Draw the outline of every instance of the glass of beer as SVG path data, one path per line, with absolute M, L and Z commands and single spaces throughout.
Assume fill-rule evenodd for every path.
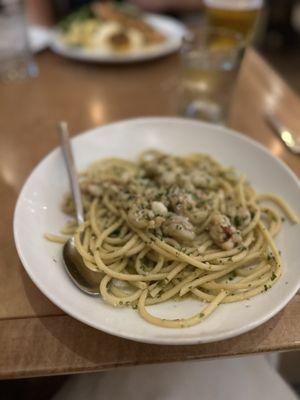
M 251 41 L 254 33 L 257 19 L 259 12 L 263 5 L 263 0 L 204 0 L 204 5 L 205 3 L 208 23 L 209 27 L 220 27 L 234 30 L 242 34 L 244 38 L 247 42 Z
M 189 37 L 184 41 L 181 51 L 182 67 L 182 85 L 181 108 L 181 114 L 187 117 L 199 119 L 215 123 L 225 124 L 227 119 L 231 99 L 236 80 L 244 46 L 244 41 L 241 35 L 235 32 L 224 29 L 219 29 L 203 28 L 191 33 Z

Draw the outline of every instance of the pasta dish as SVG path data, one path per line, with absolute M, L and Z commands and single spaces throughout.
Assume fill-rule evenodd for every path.
M 85 6 L 74 13 L 62 21 L 60 38 L 63 43 L 69 46 L 83 48 L 90 51 L 97 51 L 122 54 L 127 53 L 150 49 L 166 41 L 165 36 L 151 25 L 145 21 L 142 14 L 132 6 L 126 5 L 122 5 L 109 2 L 102 3 L 98 2 L 94 2 L 89 6 Z
M 137 163 L 115 158 L 100 160 L 90 165 L 79 177 L 85 213 L 85 223 L 78 227 L 73 220 L 62 229 L 63 236 L 47 235 L 47 239 L 64 243 L 69 235 L 75 235 L 76 248 L 81 255 L 87 268 L 99 273 L 100 294 L 104 302 L 116 307 L 131 307 L 138 310 L 140 316 L 150 323 L 163 327 L 174 328 L 190 327 L 204 321 L 220 304 L 243 301 L 268 290 L 277 282 L 282 272 L 281 254 L 273 240 L 279 232 L 284 219 L 279 212 L 278 207 L 293 223 L 298 223 L 298 218 L 282 199 L 272 194 L 258 194 L 246 179 L 232 168 L 225 168 L 207 154 L 192 154 L 184 157 L 168 155 L 152 149 L 140 154 Z M 151 314 L 147 307 L 171 300 L 180 300 L 189 297 L 199 299 L 199 312 L 189 318 L 165 319 Z M 75 215 L 70 195 L 63 200 L 63 211 L 70 215 Z

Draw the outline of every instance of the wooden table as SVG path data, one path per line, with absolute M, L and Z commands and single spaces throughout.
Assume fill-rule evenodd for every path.
M 72 62 L 47 52 L 36 57 L 40 68 L 40 75 L 36 80 L 0 86 L 0 188 L 1 210 L 0 251 L 0 378 L 10 378 L 35 376 L 107 369 L 119 366 L 223 356 L 300 348 L 300 294 L 296 296 L 281 313 L 259 328 L 236 338 L 217 343 L 191 346 L 161 346 L 136 343 L 111 336 L 88 327 L 66 315 L 43 296 L 26 275 L 18 258 L 14 245 L 12 229 L 13 212 L 18 193 L 28 174 L 41 158 L 58 144 L 55 129 L 56 122 L 61 119 L 69 121 L 72 132 L 77 133 L 92 127 L 123 118 L 145 115 L 175 115 L 178 104 L 179 61 L 177 54 L 149 63 L 124 66 L 99 66 Z M 294 130 L 300 132 L 300 100 L 254 51 L 249 50 L 245 59 L 238 84 L 230 120 L 231 126 L 263 143 L 276 155 L 283 159 L 296 173 L 300 175 L 300 159 L 286 151 L 264 122 L 263 111 L 273 109 Z

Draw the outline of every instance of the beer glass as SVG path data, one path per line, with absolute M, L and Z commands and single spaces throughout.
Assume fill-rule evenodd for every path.
M 263 0 L 203 0 L 206 7 L 206 13 L 209 27 L 220 27 L 234 30 L 243 35 L 244 39 L 248 42 L 252 39 L 255 29 L 257 19 L 259 12 L 263 5 Z

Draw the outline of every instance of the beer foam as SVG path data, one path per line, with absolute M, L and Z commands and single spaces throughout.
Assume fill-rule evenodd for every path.
M 220 9 L 241 10 L 248 10 L 261 8 L 263 4 L 263 0 L 204 0 L 204 3 L 206 6 Z

